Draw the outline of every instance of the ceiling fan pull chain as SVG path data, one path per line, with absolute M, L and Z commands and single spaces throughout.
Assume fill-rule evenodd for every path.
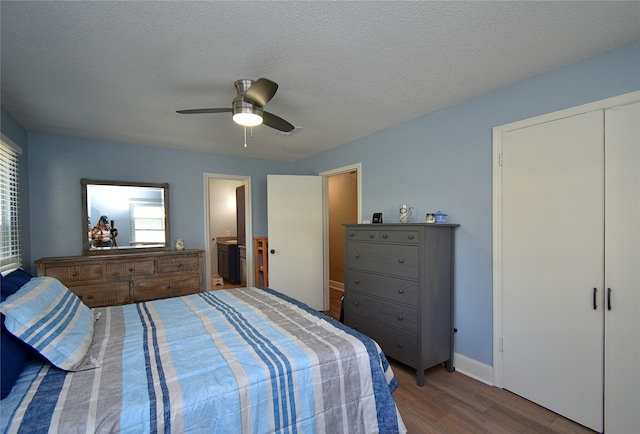
M 251 125 L 250 130 L 250 141 L 253 141 L 253 128 Z
M 244 145 L 245 149 L 247 147 L 246 132 L 246 126 L 244 126 Z

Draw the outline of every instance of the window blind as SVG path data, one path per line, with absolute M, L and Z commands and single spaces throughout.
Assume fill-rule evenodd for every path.
M 20 235 L 19 222 L 19 194 L 18 161 L 19 153 L 11 146 L 3 141 L 0 141 L 0 270 L 3 274 L 7 271 L 21 267 Z

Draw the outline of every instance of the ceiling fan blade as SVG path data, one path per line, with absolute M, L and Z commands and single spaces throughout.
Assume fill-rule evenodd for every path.
M 201 109 L 194 109 L 182 110 L 178 110 L 177 113 L 182 114 L 198 114 L 215 113 L 219 113 L 232 112 L 232 108 L 203 108 Z
M 285 120 L 271 113 L 265 111 L 263 114 L 263 124 L 270 127 L 284 132 L 288 132 L 293 130 L 294 126 Z
M 272 99 L 276 92 L 278 88 L 278 84 L 272 81 L 265 78 L 259 78 L 248 88 L 245 94 L 245 99 L 246 99 L 255 104 L 263 107 Z

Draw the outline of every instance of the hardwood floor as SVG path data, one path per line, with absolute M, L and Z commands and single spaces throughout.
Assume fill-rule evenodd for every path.
M 425 371 L 425 387 L 416 386 L 415 370 L 399 362 L 390 359 L 391 366 L 400 385 L 393 395 L 401 415 L 410 434 L 435 433 L 492 433 L 529 433 L 533 434 L 550 433 L 592 433 L 594 432 L 559 415 L 508 391 L 487 385 L 457 372 L 449 372 L 442 366 L 437 366 Z M 339 319 L 342 291 L 331 288 L 331 310 L 325 313 L 334 318 Z

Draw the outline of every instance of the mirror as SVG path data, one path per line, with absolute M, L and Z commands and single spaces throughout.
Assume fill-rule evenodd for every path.
M 138 252 L 142 250 L 169 250 L 169 206 L 168 202 L 169 184 L 159 184 L 93 180 L 81 178 L 83 251 L 85 255 Z

